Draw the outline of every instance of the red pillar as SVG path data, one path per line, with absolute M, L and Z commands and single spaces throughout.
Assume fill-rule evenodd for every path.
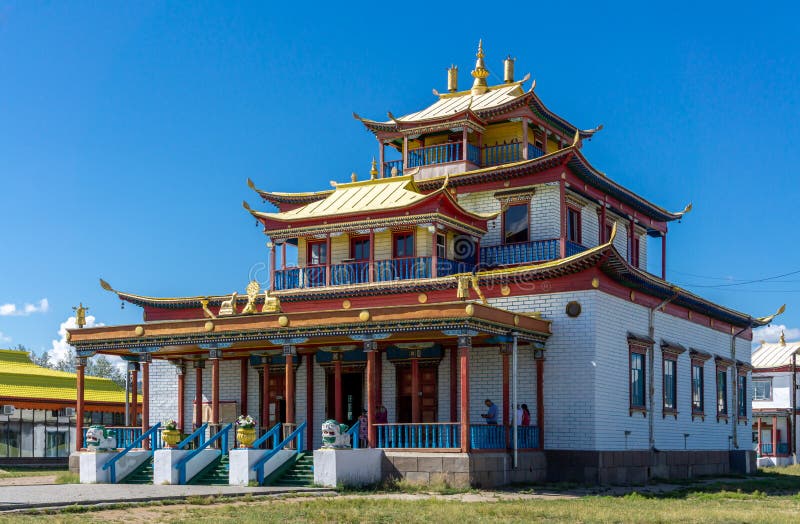
M 560 243 L 559 241 L 560 258 L 566 258 L 566 198 L 566 188 L 564 179 L 562 178 L 559 184 L 559 195 L 560 217 Z
M 282 246 L 281 253 L 281 269 L 286 269 L 286 243 L 285 241 L 280 245 Z
M 369 244 L 370 248 L 369 253 L 368 278 L 369 282 L 374 282 L 375 278 L 375 239 L 374 230 L 370 228 L 369 237 Z
M 262 428 L 267 429 L 271 427 L 270 415 L 269 411 L 270 397 L 269 383 L 270 379 L 269 360 L 267 360 L 263 368 L 262 377 L 262 403 L 261 424 Z
M 306 405 L 306 421 L 307 425 L 306 436 L 306 449 L 309 450 L 313 449 L 313 436 L 315 433 L 314 423 L 313 419 L 314 407 L 313 364 L 314 356 L 311 352 L 306 355 L 306 396 L 307 400 Z
M 76 436 L 75 440 L 76 444 L 76 451 L 80 451 L 83 447 L 83 431 L 84 409 L 84 395 L 85 383 L 84 379 L 85 371 L 85 358 L 81 357 L 77 357 L 76 374 L 76 428 L 75 432 Z
M 177 368 L 177 386 L 178 390 L 177 395 L 177 420 L 179 431 L 185 431 L 184 425 L 185 421 L 184 405 L 185 383 L 185 364 L 182 362 Z
M 142 376 L 142 423 L 141 425 L 143 433 L 149 430 L 149 362 L 141 362 Z M 145 439 L 143 442 L 143 449 L 150 449 L 150 439 Z
M 457 400 L 458 396 L 458 375 L 459 371 L 458 352 L 457 348 L 450 348 L 450 379 L 449 383 L 450 387 L 450 421 L 454 422 L 458 420 L 458 404 Z
M 757 419 L 757 445 L 758 455 L 761 455 L 762 451 L 761 450 L 762 441 L 761 443 L 761 434 L 762 430 L 761 425 L 761 419 L 759 416 Z
M 203 377 L 203 361 L 195 361 L 195 394 L 194 411 L 195 429 L 203 424 L 202 419 L 202 406 L 203 402 L 202 399 Z
M 661 274 L 662 280 L 666 280 L 666 233 L 662 233 L 662 245 L 661 260 L 662 270 Z
M 522 147 L 521 158 L 527 160 L 528 158 L 528 120 L 525 118 L 521 119 L 522 129 Z
M 513 424 L 509 414 L 515 414 L 514 409 L 511 409 L 510 402 L 510 368 L 509 355 L 506 347 L 501 348 L 502 354 L 502 382 L 503 412 L 503 424 L 508 427 L 512 427 Z M 506 446 L 508 449 L 511 430 L 507 430 L 505 433 Z
M 241 361 L 240 376 L 240 396 L 241 414 L 244 415 L 248 414 L 248 401 L 247 397 L 248 389 L 248 357 L 243 357 Z
M 383 404 L 382 399 L 382 355 L 376 347 L 375 352 L 374 379 L 375 387 L 375 408 Z
M 131 415 L 130 424 L 133 428 L 137 425 L 138 405 L 138 373 L 136 369 L 131 370 L 131 393 L 132 397 L 131 408 Z
M 325 280 L 326 286 L 331 286 L 331 262 L 332 256 L 331 237 L 328 233 L 326 240 L 326 252 L 325 275 Z
M 384 178 L 385 169 L 384 165 L 385 161 L 385 147 L 384 143 L 382 139 L 378 138 L 379 146 L 379 174 L 380 178 Z
M 468 452 L 470 448 L 470 422 L 469 379 L 469 356 L 471 345 L 471 338 L 466 336 L 459 337 L 458 347 L 460 364 L 460 422 L 461 452 Z
M 438 261 L 437 238 L 438 234 L 435 226 L 433 226 L 432 241 L 432 263 L 431 274 L 432 278 L 438 278 Z
M 276 259 L 276 247 L 274 242 L 270 242 L 270 290 L 275 290 L 275 281 Z
M 467 128 L 468 127 L 464 126 L 462 132 L 462 157 L 460 160 L 466 161 L 468 157 L 467 153 L 468 143 L 468 135 Z
M 772 420 L 772 456 L 777 456 L 777 417 L 773 415 Z
M 600 239 L 599 243 L 602 244 L 608 242 L 609 238 L 606 237 L 606 225 L 607 221 L 606 216 L 606 207 L 605 202 L 600 202 L 601 207 L 600 220 L 599 235 Z
M 543 387 L 543 368 L 544 360 L 540 358 L 536 360 L 536 380 L 537 416 L 537 425 L 539 433 L 539 448 L 544 449 L 544 410 Z
M 628 241 L 629 261 L 633 266 L 635 261 L 638 268 L 638 253 L 634 254 L 635 247 L 635 243 L 634 241 L 636 237 L 635 228 L 635 222 L 632 217 L 629 222 L 629 236 Z
M 334 363 L 334 419 L 339 423 L 343 423 L 342 400 L 342 371 L 341 354 L 337 353 L 333 353 Z
M 367 351 L 367 360 L 366 373 L 368 400 L 367 404 L 368 438 L 368 446 L 372 448 L 376 446 L 377 441 L 376 437 L 375 416 L 378 404 L 376 400 L 377 393 L 376 382 L 376 357 L 377 351 L 375 351 L 373 346 L 371 351 Z M 372 344 L 369 342 L 364 344 L 366 349 L 367 344 Z
M 211 358 L 212 368 L 212 376 L 211 405 L 212 409 L 211 416 L 211 425 L 215 426 L 214 429 L 215 433 L 218 429 L 220 412 L 219 409 L 219 400 L 220 362 L 220 358 Z
M 285 392 L 286 414 L 286 424 L 295 424 L 295 379 L 293 361 L 293 356 L 294 348 L 290 347 L 288 351 L 286 347 L 284 347 L 285 363 Z
M 421 408 L 420 385 L 420 375 L 418 353 L 414 351 L 411 357 L 411 383 L 412 397 L 411 401 L 412 409 L 412 423 L 421 423 Z

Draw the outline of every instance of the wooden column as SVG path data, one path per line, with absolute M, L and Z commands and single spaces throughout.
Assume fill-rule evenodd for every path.
M 471 347 L 471 337 L 467 336 L 458 336 L 458 347 L 460 367 L 460 377 L 459 381 L 460 389 L 460 440 L 462 452 L 468 452 L 470 448 L 470 410 L 469 387 L 469 355 Z
M 131 393 L 132 397 L 130 426 L 134 427 L 137 425 L 138 409 L 138 372 L 135 366 L 131 371 Z M 136 367 L 139 363 L 134 363 Z
M 286 269 L 286 247 L 287 243 L 284 241 L 281 245 L 281 270 Z
M 333 353 L 332 355 L 334 362 L 334 419 L 339 423 L 343 423 L 342 400 L 342 364 L 341 360 L 342 356 L 341 353 Z
M 412 397 L 411 401 L 412 413 L 412 423 L 420 423 L 421 421 L 420 373 L 419 364 L 419 352 L 415 350 L 411 350 L 411 389 Z
M 370 248 L 369 253 L 368 275 L 368 279 L 370 283 L 375 281 L 375 237 L 374 230 L 370 228 L 369 235 L 369 244 Z
M 566 233 L 567 229 L 566 224 L 566 181 L 562 178 L 559 183 L 559 196 L 560 218 L 560 243 L 559 241 L 560 258 L 566 258 Z
M 284 346 L 283 351 L 285 358 L 285 392 L 286 414 L 286 424 L 295 424 L 295 386 L 294 361 L 295 347 L 290 345 L 288 346 Z
M 524 117 L 521 121 L 522 127 L 522 158 L 526 160 L 528 159 L 528 121 Z
M 379 146 L 379 175 L 382 179 L 385 175 L 385 144 L 382 139 L 378 138 Z
M 314 385 L 313 381 L 314 375 L 313 371 L 314 357 L 313 353 L 309 353 L 305 355 L 306 363 L 306 421 L 307 425 L 306 434 L 306 450 L 313 450 L 313 436 L 315 433 L 314 416 L 313 418 L 314 408 Z
M 468 136 L 467 127 L 465 126 L 463 127 L 462 136 L 462 156 L 461 160 L 466 161 L 468 157 L 467 151 L 468 143 Z
M 600 225 L 600 245 L 610 240 L 606 237 L 606 224 L 607 220 L 606 215 L 606 207 L 604 202 L 601 202 Z
M 633 265 L 636 258 L 634 254 L 635 244 L 634 240 L 636 236 L 635 231 L 635 223 L 633 218 L 630 218 L 629 223 L 629 235 L 628 242 L 629 262 Z M 638 261 L 636 261 L 636 265 L 638 268 Z
M 219 409 L 220 391 L 219 383 L 220 379 L 220 359 L 217 350 L 212 350 L 210 357 L 212 368 L 211 409 L 211 424 L 214 428 L 215 432 L 219 429 L 220 413 Z
M 666 252 L 667 248 L 666 241 L 666 231 L 662 235 L 662 242 L 661 263 L 662 267 L 661 276 L 662 280 L 666 280 Z
M 537 413 L 537 425 L 539 433 L 539 448 L 544 450 L 544 414 L 543 381 L 543 369 L 544 359 L 539 357 L 536 361 L 536 387 Z
M 141 427 L 143 433 L 149 430 L 149 362 L 145 361 L 141 361 L 142 377 L 142 420 Z M 143 440 L 143 449 L 147 450 L 150 449 L 150 438 Z
M 176 368 L 177 378 L 177 418 L 178 428 L 181 433 L 185 431 L 184 423 L 185 425 L 185 408 L 184 404 L 185 386 L 185 377 L 186 367 L 182 360 Z
M 202 360 L 197 360 L 194 362 L 195 372 L 195 391 L 194 414 L 194 425 L 196 429 L 202 425 L 202 414 L 203 396 L 202 392 L 203 384 L 203 370 L 206 362 Z
M 84 407 L 85 385 L 85 371 L 86 357 L 76 357 L 76 409 L 75 450 L 80 452 L 83 447 L 83 439 Z
M 503 418 L 503 424 L 508 427 L 513 427 L 513 423 L 510 416 L 516 416 L 516 406 L 512 410 L 510 403 L 510 365 L 509 352 L 505 343 L 501 348 L 502 366 L 502 384 Z M 505 432 L 506 447 L 509 447 L 511 430 Z
M 269 243 L 270 249 L 270 290 L 275 290 L 275 283 L 276 277 L 275 273 L 276 269 L 276 247 L 273 241 Z
M 240 376 L 240 398 L 241 414 L 246 415 L 248 411 L 248 368 L 249 366 L 248 357 L 244 357 L 241 359 Z
M 757 419 L 757 455 L 761 455 L 762 454 L 761 441 L 761 430 L 762 432 L 761 423 L 761 419 L 759 416 Z
M 459 371 L 458 350 L 454 347 L 450 347 L 450 378 L 449 382 L 450 390 L 450 421 L 455 423 L 458 419 L 458 375 Z
M 381 405 L 383 405 L 382 398 L 382 372 L 383 364 L 382 353 L 378 350 L 376 345 L 375 354 L 376 352 L 375 361 L 375 378 L 374 376 L 375 384 L 375 404 L 376 408 Z
M 377 396 L 378 390 L 376 378 L 377 372 L 376 360 L 379 356 L 376 350 L 378 345 L 373 341 L 364 341 L 364 350 L 367 356 L 366 372 L 367 390 L 367 420 L 368 426 L 367 430 L 368 440 L 368 447 L 373 448 L 377 446 L 377 433 L 375 425 L 375 417 L 378 405 Z
M 432 263 L 431 274 L 432 278 L 438 278 L 438 258 L 437 241 L 438 233 L 436 228 L 434 224 L 432 235 Z
M 261 416 L 262 428 L 269 429 L 271 425 L 269 407 L 271 401 L 270 396 L 269 384 L 270 378 L 270 371 L 269 367 L 270 359 L 266 356 L 262 372 L 262 399 L 261 403 L 262 411 Z
M 408 136 L 404 134 L 403 139 L 403 150 L 402 154 L 403 162 L 403 174 L 409 169 L 408 162 Z
M 777 456 L 777 417 L 773 415 L 772 420 L 772 456 Z
M 325 274 L 325 285 L 330 287 L 331 283 L 331 272 L 332 250 L 332 245 L 331 236 L 329 232 L 326 237 L 326 251 Z

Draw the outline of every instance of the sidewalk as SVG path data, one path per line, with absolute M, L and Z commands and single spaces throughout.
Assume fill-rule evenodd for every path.
M 172 485 L 168 485 L 81 484 L 52 485 L 0 486 L 0 512 L 4 512 L 27 509 L 70 506 L 74 504 L 83 505 L 141 502 L 164 500 L 178 500 L 195 496 L 204 497 L 213 495 L 217 496 L 268 495 L 277 495 L 293 493 L 308 493 L 321 494 L 334 493 L 335 490 L 320 488 L 262 487 Z

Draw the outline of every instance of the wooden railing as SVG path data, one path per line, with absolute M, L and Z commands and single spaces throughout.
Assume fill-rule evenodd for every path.
M 431 257 L 411 257 L 377 261 L 376 262 L 375 280 L 380 282 L 384 281 L 416 279 L 427 278 L 431 278 Z
M 485 146 L 483 149 L 483 166 L 490 166 L 503 164 L 517 162 L 523 159 L 521 145 L 520 143 L 510 143 L 506 144 L 499 144 L 491 146 Z
M 459 161 L 464 159 L 463 154 L 463 142 L 448 143 L 412 149 L 408 151 L 408 167 L 415 167 Z
M 586 247 L 578 243 L 567 240 L 566 243 L 566 256 L 571 256 L 582 252 L 586 250 Z
M 510 265 L 531 262 L 554 260 L 560 257 L 559 243 L 560 239 L 549 239 L 526 242 L 481 247 L 480 252 L 481 265 Z
M 392 161 L 388 161 L 384 162 L 383 167 L 383 177 L 386 178 L 391 177 L 392 168 L 397 168 L 397 175 L 399 176 L 403 174 L 403 160 L 394 160 Z
M 377 447 L 389 449 L 437 449 L 460 448 L 460 423 L 454 423 L 392 423 L 390 424 L 375 424 L 377 435 Z
M 471 445 L 472 449 L 504 449 L 513 447 L 513 428 L 506 426 L 483 424 L 485 425 L 470 425 Z M 539 434 L 538 427 L 534 426 L 517 426 L 517 445 L 518 449 L 534 449 L 539 447 Z
M 344 285 L 365 283 L 369 282 L 369 262 L 351 262 L 331 265 L 331 285 Z

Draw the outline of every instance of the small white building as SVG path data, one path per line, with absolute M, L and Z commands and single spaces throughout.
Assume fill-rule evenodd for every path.
M 758 466 L 793 465 L 797 447 L 797 440 L 795 428 L 798 401 L 796 385 L 800 382 L 797 378 L 797 353 L 800 349 L 800 341 L 787 343 L 782 334 L 778 343 L 763 343 L 752 353 L 752 382 L 753 444 L 758 456 Z M 795 399 L 790 394 L 795 388 Z

